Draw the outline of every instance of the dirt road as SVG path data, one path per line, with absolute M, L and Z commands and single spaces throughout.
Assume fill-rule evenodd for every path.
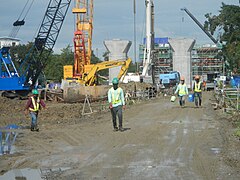
M 36 169 L 41 169 L 42 175 L 50 179 L 146 179 L 182 179 L 186 180 L 191 179 L 240 179 L 240 175 L 237 165 L 230 164 L 225 161 L 225 147 L 226 135 L 222 129 L 222 122 L 217 114 L 211 107 L 210 103 L 211 93 L 205 93 L 203 107 L 197 109 L 189 102 L 185 108 L 180 108 L 177 103 L 173 103 L 169 102 L 169 98 L 160 98 L 144 103 L 139 104 L 129 107 L 124 113 L 124 132 L 112 132 L 112 125 L 109 112 L 70 121 L 52 121 L 50 122 L 42 121 L 40 132 L 33 133 L 26 129 L 19 135 L 15 145 L 17 150 L 15 154 L 4 156 L 0 156 L 0 169 L 2 169 L 2 173 L 14 169 L 23 169 L 27 168 Z

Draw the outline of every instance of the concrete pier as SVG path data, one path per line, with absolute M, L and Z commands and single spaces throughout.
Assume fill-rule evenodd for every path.
M 132 42 L 127 40 L 114 39 L 112 40 L 108 40 L 104 41 L 104 44 L 107 49 L 108 50 L 110 54 L 109 55 L 109 60 L 126 60 L 128 58 L 127 54 L 131 46 Z M 109 83 L 111 86 L 112 82 L 111 84 L 113 78 L 118 76 L 118 75 L 120 71 L 121 67 L 117 67 L 109 69 Z
M 180 74 L 180 75 L 185 77 L 185 81 L 188 88 L 191 88 L 192 84 L 192 63 L 191 52 L 193 47 L 195 43 L 195 40 L 193 39 L 187 39 L 184 38 L 180 39 L 169 39 L 170 46 L 172 47 L 173 51 L 173 69 L 174 71 L 178 71 Z

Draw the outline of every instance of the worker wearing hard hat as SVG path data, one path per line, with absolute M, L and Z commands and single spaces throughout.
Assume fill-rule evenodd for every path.
M 39 131 L 38 124 L 37 120 L 39 111 L 41 108 L 41 107 L 45 108 L 46 106 L 43 100 L 39 98 L 39 93 L 37 89 L 33 89 L 32 92 L 32 96 L 29 98 L 25 107 L 25 114 L 27 115 L 28 113 L 28 111 L 31 117 L 31 131 Z
M 195 80 L 193 86 L 194 97 L 195 105 L 198 109 L 199 105 L 200 107 L 202 103 L 202 82 L 200 82 L 200 76 L 196 75 L 195 78 Z
M 109 89 L 108 93 L 108 97 L 109 107 L 111 111 L 112 117 L 112 119 L 114 131 L 124 131 L 123 127 L 122 126 L 122 108 L 126 109 L 125 108 L 125 104 L 124 95 L 122 88 L 118 87 L 119 82 L 118 78 L 113 78 L 112 82 L 113 86 L 113 87 Z M 116 116 L 117 117 L 118 115 L 119 126 L 117 126 Z
M 185 107 L 185 103 L 186 95 L 188 95 L 188 89 L 185 83 L 185 78 L 183 77 L 180 78 L 180 83 L 179 83 L 175 92 L 175 94 L 178 94 L 179 99 L 179 103 L 181 107 Z

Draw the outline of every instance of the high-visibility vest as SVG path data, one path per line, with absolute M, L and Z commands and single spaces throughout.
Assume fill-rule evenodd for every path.
M 115 91 L 113 87 L 111 88 L 112 100 L 112 104 L 117 104 L 121 102 L 120 96 L 121 88 L 118 88 L 117 90 L 117 94 L 115 98 L 115 92 L 114 94 Z
M 34 108 L 29 108 L 30 111 L 34 111 L 35 112 L 39 110 L 39 103 L 40 101 L 38 97 L 37 102 L 35 102 L 34 97 L 31 97 L 32 103 Z
M 186 95 L 186 84 L 179 84 L 179 95 Z
M 195 81 L 195 86 L 194 91 L 197 92 L 201 92 L 202 91 L 201 88 L 201 82 L 197 83 Z

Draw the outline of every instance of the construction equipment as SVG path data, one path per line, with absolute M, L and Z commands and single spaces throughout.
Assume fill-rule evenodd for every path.
M 92 51 L 92 34 L 93 24 L 92 26 L 93 18 L 93 0 L 76 0 L 76 4 L 74 8 L 72 9 L 72 13 L 76 15 L 76 30 L 74 33 L 74 40 L 73 38 L 74 44 L 74 58 L 73 77 L 76 78 L 81 78 L 84 73 L 86 73 L 87 68 L 88 69 L 92 67 L 86 67 L 92 63 L 90 63 Z
M 218 44 L 219 42 L 206 30 L 203 26 L 193 15 L 187 8 L 182 8 L 181 10 L 186 12 L 197 25 L 203 30 L 208 37 L 212 40 L 214 44 Z
M 154 7 L 153 0 L 147 0 L 145 1 L 146 9 L 146 43 L 144 51 L 143 68 L 141 76 L 142 80 L 146 82 L 152 81 L 153 84 L 154 82 L 154 42 Z
M 15 91 L 19 93 L 21 92 L 25 92 L 29 90 L 36 85 L 38 79 L 40 74 L 41 74 L 47 63 L 48 58 L 52 51 L 55 44 L 61 28 L 67 12 L 70 4 L 71 0 L 50 0 L 46 11 L 39 30 L 32 47 L 21 64 L 19 69 L 16 69 L 13 63 L 9 54 L 9 48 L 2 48 L 0 52 L 0 90 Z
M 130 57 L 128 60 L 122 61 L 116 60 L 118 61 L 106 61 L 96 64 L 91 64 L 93 65 L 87 67 L 91 67 L 90 69 L 85 71 L 86 73 L 81 76 L 78 78 L 73 76 L 73 66 L 70 65 L 64 66 L 64 79 L 70 82 L 77 82 L 84 85 L 89 86 L 96 85 L 97 83 L 97 78 L 96 76 L 97 72 L 101 71 L 102 70 L 111 68 L 121 66 L 121 69 L 118 75 L 118 79 L 119 79 L 123 78 L 126 74 L 128 69 L 131 62 L 131 61 Z
M 72 11 L 76 16 L 76 30 L 74 33 L 74 39 L 73 37 L 74 45 L 74 66 L 70 65 L 64 66 L 64 80 L 67 80 L 69 82 L 77 82 L 84 85 L 89 86 L 96 85 L 97 83 L 96 73 L 99 71 L 119 66 L 122 66 L 118 76 L 119 79 L 125 75 L 131 62 L 131 59 L 127 59 L 126 61 L 107 61 L 96 64 L 91 64 L 92 45 L 93 13 L 93 0 L 76 0 L 76 4 Z
M 172 71 L 174 72 L 170 72 L 166 74 L 161 74 L 159 75 L 160 83 L 161 84 L 165 86 L 167 88 L 177 86 L 175 85 L 179 84 L 180 80 L 180 73 L 176 71 Z
M 194 16 L 187 8 L 182 8 L 181 10 L 185 11 L 190 17 L 203 31 L 212 41 L 215 44 L 220 46 L 221 48 L 223 44 L 213 37 L 204 27 Z M 206 79 L 206 88 L 207 90 L 215 88 L 214 87 L 214 80 L 218 75 L 223 74 L 224 74 L 225 69 L 224 65 L 227 64 L 227 60 L 225 63 L 221 63 L 223 64 L 223 68 L 221 72 L 209 72 L 205 75 L 207 76 Z
M 9 37 L 11 37 L 15 38 L 17 35 L 17 34 L 21 27 L 22 26 L 25 24 L 25 19 L 27 16 L 33 4 L 34 0 L 31 0 L 31 3 L 30 0 L 26 0 L 28 1 L 25 3 L 24 7 L 19 16 L 17 20 L 13 23 L 13 27 L 9 35 Z

